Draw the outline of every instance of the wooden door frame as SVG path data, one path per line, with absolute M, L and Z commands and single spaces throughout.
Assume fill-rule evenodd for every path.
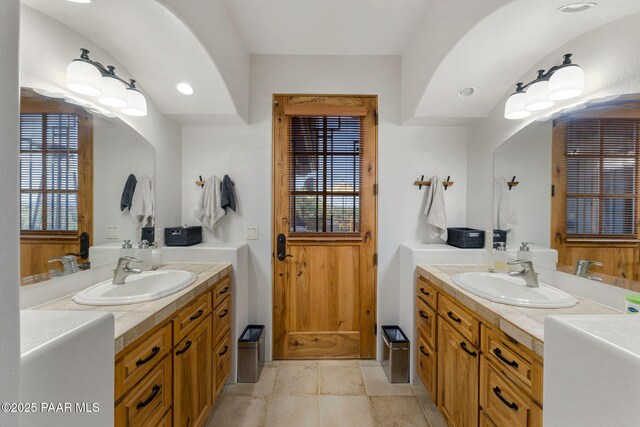
M 350 105 L 356 109 L 366 107 L 366 120 L 372 120 L 373 135 L 365 135 L 366 142 L 373 145 L 373 159 L 363 159 L 361 173 L 362 185 L 372 185 L 371 200 L 371 208 L 367 212 L 369 230 L 362 230 L 365 249 L 360 258 L 360 277 L 369 277 L 366 281 L 360 280 L 360 358 L 376 358 L 377 314 L 377 235 L 378 223 L 377 219 L 378 203 L 377 191 L 378 181 L 378 95 L 317 94 L 273 94 L 272 103 L 272 234 L 272 352 L 273 358 L 282 358 L 284 337 L 287 332 L 286 317 L 282 315 L 286 300 L 285 292 L 278 293 L 277 278 L 286 274 L 286 265 L 276 259 L 276 236 L 283 227 L 288 227 L 287 219 L 276 217 L 276 208 L 282 201 L 278 199 L 277 188 L 289 188 L 288 176 L 284 173 L 279 174 L 280 182 L 276 185 L 277 171 L 287 164 L 287 153 L 278 143 L 286 140 L 288 119 L 283 121 L 285 105 L 290 103 L 308 114 L 327 115 L 337 104 L 342 107 L 345 115 L 349 115 L 346 107 Z M 366 283 L 370 288 L 363 289 L 362 283 Z

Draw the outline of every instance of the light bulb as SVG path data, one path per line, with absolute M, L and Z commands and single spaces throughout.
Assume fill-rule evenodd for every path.
M 119 108 L 127 106 L 127 98 L 125 86 L 121 81 L 114 77 L 109 75 L 102 76 L 102 95 L 98 98 L 98 102 L 104 105 Z
M 525 110 L 525 106 L 526 92 L 519 91 L 512 94 L 508 99 L 505 105 L 504 118 L 511 120 L 515 120 L 525 118 L 531 115 L 530 111 Z
M 548 92 L 549 80 L 540 80 L 530 85 L 526 92 L 525 107 L 526 111 L 540 111 L 552 107 L 555 102 L 548 100 Z
M 559 68 L 558 70 L 554 72 L 549 81 L 548 95 L 548 99 L 555 101 L 565 100 L 577 97 L 583 93 L 585 76 L 584 71 L 577 65 L 573 64 Z
M 77 93 L 90 96 L 98 96 L 102 94 L 102 75 L 98 68 L 90 63 L 80 59 L 76 59 L 69 64 L 66 70 L 66 87 L 70 90 Z
M 127 105 L 121 110 L 124 114 L 132 116 L 147 116 L 147 105 L 146 100 L 143 94 L 136 89 L 131 88 L 127 88 L 126 92 L 127 98 Z

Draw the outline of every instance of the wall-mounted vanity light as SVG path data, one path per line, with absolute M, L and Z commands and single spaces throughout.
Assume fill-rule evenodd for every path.
M 81 56 L 70 63 L 66 71 L 66 85 L 69 90 L 85 95 L 97 97 L 100 104 L 119 109 L 124 114 L 135 116 L 147 116 L 147 105 L 145 97 L 135 86 L 135 80 L 127 82 L 116 75 L 114 67 L 110 65 L 106 67 L 100 63 L 92 60 L 88 57 L 89 51 L 81 48 Z
M 525 118 L 535 111 L 541 111 L 552 107 L 555 102 L 574 98 L 582 94 L 584 89 L 584 72 L 577 64 L 573 64 L 571 60 L 572 54 L 565 54 L 563 63 L 548 70 L 539 70 L 536 79 L 526 84 L 519 82 L 516 86 L 516 90 L 508 99 L 505 105 L 504 118 L 512 120 Z

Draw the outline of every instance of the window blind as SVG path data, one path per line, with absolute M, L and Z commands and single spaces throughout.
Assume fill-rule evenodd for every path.
M 361 117 L 349 116 L 291 116 L 289 120 L 288 148 L 290 224 L 290 232 L 300 235 L 308 234 L 316 236 L 322 233 L 340 233 L 354 235 L 360 232 L 361 219 L 360 188 L 363 125 Z
M 74 231 L 78 229 L 78 154 L 79 144 L 78 114 L 36 114 L 21 114 L 20 141 L 20 211 L 21 230 L 42 231 L 46 230 L 59 231 Z
M 639 125 L 640 121 L 632 119 L 578 119 L 568 122 L 566 131 L 566 233 L 574 236 L 633 237 L 637 236 L 637 205 Z

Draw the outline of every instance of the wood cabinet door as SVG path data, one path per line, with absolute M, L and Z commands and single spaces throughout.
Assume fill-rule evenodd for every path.
M 438 374 L 438 397 L 440 410 L 451 427 L 476 427 L 478 423 L 479 406 L 478 395 L 479 371 L 478 350 L 472 345 L 446 321 L 439 321 Z
M 211 319 L 207 318 L 188 334 L 173 350 L 174 372 L 174 427 L 195 427 L 203 425 L 211 407 L 211 342 Z

